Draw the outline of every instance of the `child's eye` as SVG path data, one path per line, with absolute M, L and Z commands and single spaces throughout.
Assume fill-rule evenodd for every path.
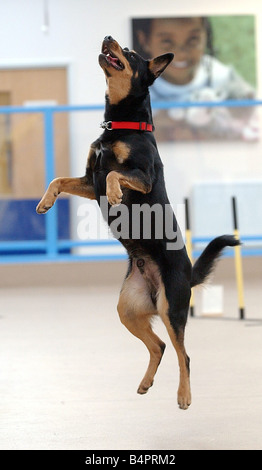
M 171 45 L 171 43 L 172 43 L 170 39 L 163 39 L 162 42 L 163 45 Z
M 200 37 L 196 36 L 197 37 L 191 37 L 188 41 L 188 45 L 193 46 L 198 45 L 200 41 Z
M 163 39 L 161 42 L 161 46 L 163 51 L 169 51 L 173 46 L 173 44 L 171 40 L 169 39 Z

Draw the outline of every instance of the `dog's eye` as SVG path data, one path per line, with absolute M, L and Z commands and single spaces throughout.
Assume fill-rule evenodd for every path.
M 134 59 L 135 59 L 135 54 L 134 53 L 130 53 L 130 57 Z

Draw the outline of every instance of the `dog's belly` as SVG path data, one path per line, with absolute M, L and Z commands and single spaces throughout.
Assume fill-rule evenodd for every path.
M 132 258 L 130 270 L 127 277 L 130 296 L 131 305 L 135 302 L 137 297 L 139 297 L 139 301 L 141 301 L 141 296 L 145 297 L 144 298 L 144 304 L 148 304 L 148 311 L 152 313 L 158 313 L 155 311 L 157 296 L 161 283 L 161 279 L 159 269 L 156 263 L 148 256 L 144 256 L 143 258 Z

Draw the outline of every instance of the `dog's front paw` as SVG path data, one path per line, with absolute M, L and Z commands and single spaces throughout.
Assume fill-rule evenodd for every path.
M 108 201 L 111 206 L 115 206 L 120 205 L 122 201 L 122 197 L 123 195 L 121 189 L 120 191 L 112 193 L 107 193 L 107 197 Z
M 51 199 L 47 199 L 43 198 L 42 199 L 39 203 L 36 208 L 36 212 L 39 214 L 45 214 L 53 205 L 55 201 L 56 200 L 52 201 Z
M 111 206 L 115 206 L 121 204 L 123 195 L 120 185 L 118 181 L 113 179 L 108 179 L 107 182 L 107 189 L 106 193 L 108 201 Z
M 39 214 L 45 214 L 54 204 L 57 198 L 58 194 L 56 191 L 52 190 L 49 189 L 45 194 L 39 203 L 36 208 L 36 212 Z

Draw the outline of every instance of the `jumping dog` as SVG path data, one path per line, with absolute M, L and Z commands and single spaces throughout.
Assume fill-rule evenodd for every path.
M 36 209 L 39 214 L 45 213 L 52 207 L 61 192 L 96 200 L 100 206 L 101 196 L 107 197 L 106 210 L 101 211 L 111 227 L 117 213 L 112 214 L 110 209 L 118 205 L 127 207 L 129 215 L 129 235 L 118 237 L 128 253 L 129 261 L 128 270 L 121 291 L 117 308 L 121 321 L 131 333 L 144 342 L 150 354 L 149 366 L 137 390 L 139 394 L 145 394 L 152 385 L 159 364 L 165 349 L 165 344 L 152 330 L 151 320 L 156 314 L 160 316 L 167 330 L 178 357 L 180 376 L 178 392 L 178 404 L 181 409 L 187 409 L 191 402 L 189 371 L 189 358 L 184 347 L 184 331 L 188 314 L 191 288 L 203 282 L 212 270 L 215 262 L 225 246 L 236 246 L 240 242 L 230 235 L 224 235 L 211 241 L 192 268 L 175 216 L 169 202 L 165 186 L 163 168 L 154 136 L 149 87 L 165 69 L 173 59 L 173 53 L 168 53 L 150 60 L 145 60 L 134 51 L 122 47 L 110 36 L 106 36 L 102 44 L 102 50 L 99 56 L 99 63 L 104 72 L 107 85 L 104 121 L 101 126 L 104 130 L 101 136 L 90 146 L 85 175 L 79 178 L 57 178 L 52 181 Z M 150 211 L 150 221 L 140 221 L 139 236 L 132 236 L 133 218 L 131 214 L 133 207 L 148 205 L 151 209 L 157 204 L 167 216 L 157 221 L 155 211 Z M 144 236 L 144 230 L 150 222 L 150 236 Z M 172 228 L 171 235 L 167 236 L 167 226 Z M 159 227 L 163 229 L 160 237 L 156 232 Z

